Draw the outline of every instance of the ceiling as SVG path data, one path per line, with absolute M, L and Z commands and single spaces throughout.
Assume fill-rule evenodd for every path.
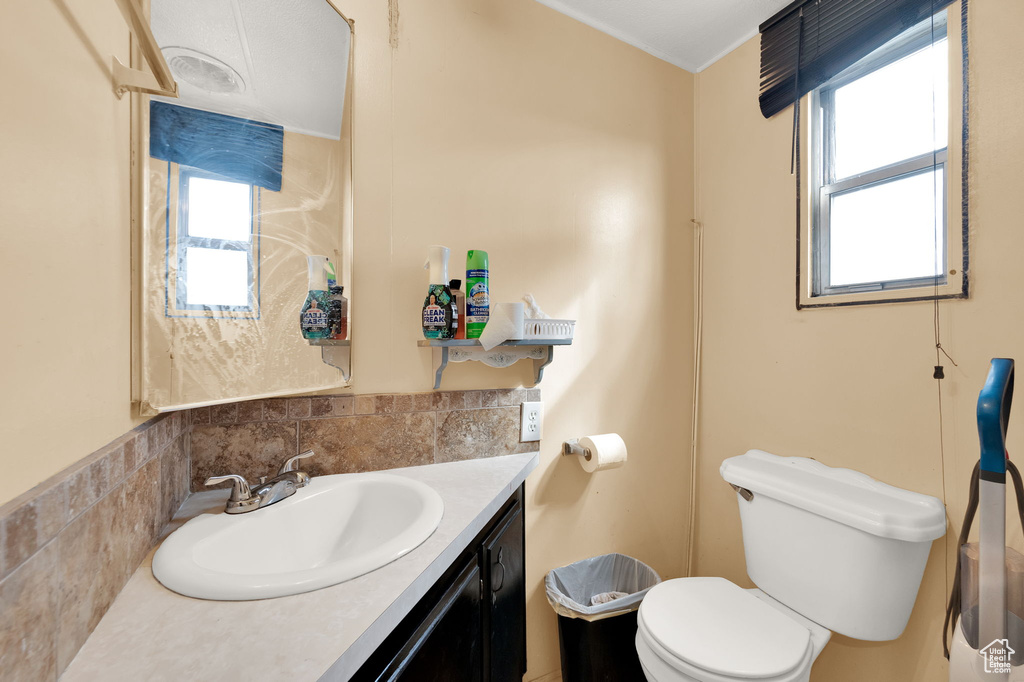
M 289 131 L 338 140 L 341 128 L 350 42 L 350 26 L 326 0 L 151 0 L 151 25 L 155 38 L 168 61 L 179 87 L 180 98 L 164 101 L 204 110 L 281 125 Z M 180 69 L 180 57 L 202 60 L 190 71 L 198 76 L 221 77 L 218 83 L 242 81 L 235 92 L 220 92 L 195 85 L 200 81 Z
M 792 0 L 537 0 L 543 4 L 636 47 L 654 56 L 692 72 L 699 72 L 757 34 L 759 24 L 790 4 Z

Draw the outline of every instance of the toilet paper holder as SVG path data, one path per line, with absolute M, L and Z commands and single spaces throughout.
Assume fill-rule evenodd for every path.
M 562 443 L 562 455 L 577 455 L 581 456 L 588 461 L 592 460 L 593 455 L 592 451 L 579 445 L 579 439 L 570 439 Z

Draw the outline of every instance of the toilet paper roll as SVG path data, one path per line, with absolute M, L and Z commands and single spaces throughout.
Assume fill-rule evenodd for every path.
M 499 303 L 499 305 L 513 325 L 513 332 L 509 340 L 523 340 L 524 334 L 525 306 L 523 302 L 512 302 L 508 303 Z
M 493 305 L 491 309 L 489 319 L 479 339 L 484 349 L 489 351 L 494 347 L 507 340 L 519 340 L 523 338 L 524 332 L 524 303 L 498 303 Z
M 622 438 L 617 433 L 610 433 L 579 438 L 579 445 L 590 452 L 590 457 L 583 456 L 579 457 L 581 465 L 589 474 L 595 471 L 621 467 L 627 462 L 627 448 Z

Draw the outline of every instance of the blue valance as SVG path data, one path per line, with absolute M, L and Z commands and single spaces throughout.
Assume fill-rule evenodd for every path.
M 283 159 L 283 127 L 276 125 L 178 106 L 156 101 L 150 101 L 150 155 L 155 158 L 201 169 L 241 182 L 260 186 L 273 191 L 280 191 Z

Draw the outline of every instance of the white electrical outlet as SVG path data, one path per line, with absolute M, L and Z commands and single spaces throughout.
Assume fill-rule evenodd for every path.
M 539 441 L 542 435 L 543 419 L 543 403 L 539 401 L 535 402 L 523 402 L 521 408 L 521 442 L 530 442 Z

